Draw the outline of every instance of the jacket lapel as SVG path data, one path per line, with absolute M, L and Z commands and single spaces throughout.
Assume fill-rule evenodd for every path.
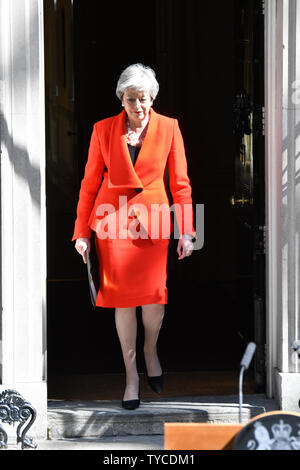
M 109 151 L 110 170 L 108 177 L 108 187 L 113 188 L 126 187 L 128 188 L 143 189 L 145 182 L 141 175 L 146 174 L 145 169 L 153 156 L 151 150 L 155 144 L 155 135 L 157 127 L 157 115 L 151 107 L 150 111 L 149 122 L 147 132 L 136 162 L 133 167 L 126 141 L 126 128 L 125 123 L 126 113 L 124 109 L 114 120 L 112 124 L 110 136 Z

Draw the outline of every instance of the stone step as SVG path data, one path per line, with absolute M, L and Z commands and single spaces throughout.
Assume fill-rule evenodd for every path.
M 179 397 L 151 399 L 142 399 L 140 407 L 135 410 L 126 410 L 121 407 L 120 401 L 99 400 L 89 401 L 77 401 L 49 400 L 48 405 L 48 421 L 49 439 L 81 438 L 98 438 L 112 436 L 137 435 L 164 435 L 164 422 L 200 422 L 223 423 L 239 423 L 239 411 L 238 396 L 231 396 L 223 396 Z M 267 398 L 263 394 L 257 395 L 247 395 L 243 396 L 242 419 L 243 423 L 256 416 L 267 411 L 272 411 L 277 409 L 275 401 Z
M 95 438 L 88 437 L 66 438 L 35 440 L 36 448 L 39 451 L 43 450 L 50 451 L 66 450 L 71 451 L 81 450 L 82 451 L 104 451 L 135 450 L 141 451 L 146 450 L 164 450 L 164 436 L 160 435 L 123 435 L 121 436 L 110 436 Z M 16 444 L 15 439 L 13 440 L 9 440 L 7 450 L 11 451 L 16 450 L 21 450 L 21 444 Z M 97 454 L 97 463 L 99 463 L 99 454 Z

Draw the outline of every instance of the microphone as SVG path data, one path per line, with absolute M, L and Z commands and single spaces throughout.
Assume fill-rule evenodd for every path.
M 245 368 L 247 370 L 251 362 L 256 349 L 256 345 L 254 342 L 250 342 L 247 347 L 245 352 L 240 363 L 240 366 Z
M 256 345 L 254 342 L 250 342 L 247 347 L 240 363 L 240 367 L 239 386 L 239 423 L 243 422 L 242 421 L 242 387 L 243 377 L 244 371 L 248 369 L 251 362 L 256 349 Z

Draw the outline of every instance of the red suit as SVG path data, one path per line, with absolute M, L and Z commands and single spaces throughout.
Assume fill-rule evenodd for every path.
M 80 190 L 77 213 L 72 241 L 78 238 L 90 237 L 92 229 L 96 232 L 96 245 L 99 262 L 100 284 L 96 305 L 106 307 L 128 307 L 154 303 L 167 303 L 166 272 L 169 238 L 173 228 L 170 212 L 174 207 L 178 228 L 180 234 L 189 233 L 196 238 L 193 222 L 191 191 L 183 140 L 177 120 L 160 115 L 151 108 L 147 132 L 135 164 L 132 163 L 126 142 L 125 111 L 117 115 L 100 121 L 94 124 L 86 167 Z M 166 168 L 168 168 L 170 188 L 174 206 L 170 208 L 164 180 Z M 135 238 L 125 235 L 133 232 L 130 228 L 134 227 L 135 234 L 141 229 L 142 236 Z M 110 234 L 106 237 L 102 236 L 105 232 Z M 162 212 L 164 221 L 159 217 Z

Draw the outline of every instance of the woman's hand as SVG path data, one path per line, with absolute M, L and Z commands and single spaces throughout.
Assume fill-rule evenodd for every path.
M 181 238 L 178 240 L 177 251 L 178 255 L 179 255 L 178 259 L 180 260 L 192 254 L 194 247 L 193 248 L 192 236 L 187 234 L 183 234 Z
M 77 240 L 76 238 L 75 246 L 76 250 L 82 255 L 84 263 L 86 264 L 87 262 L 86 253 L 86 249 L 88 249 L 90 253 L 90 239 L 88 238 L 78 238 Z

